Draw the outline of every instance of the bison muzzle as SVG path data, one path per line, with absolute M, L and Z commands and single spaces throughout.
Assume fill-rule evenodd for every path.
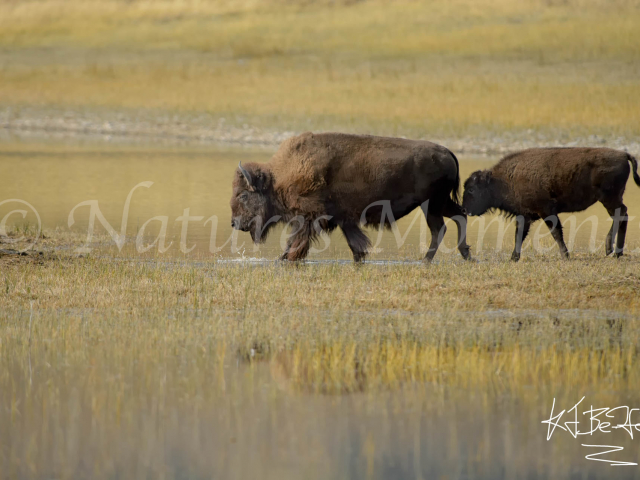
M 313 241 L 323 232 L 330 232 L 339 227 L 345 236 L 356 262 L 364 260 L 371 243 L 361 229 L 361 225 L 376 226 L 389 226 L 418 207 L 423 209 L 432 238 L 425 260 L 432 260 L 446 230 L 443 215 L 452 218 L 458 226 L 458 249 L 465 259 L 469 259 L 469 248 L 466 242 L 466 217 L 458 203 L 459 168 L 456 156 L 443 146 L 428 142 L 394 138 L 328 133 L 319 134 L 305 133 L 285 140 L 268 163 L 239 165 L 234 178 L 231 202 L 233 228 L 249 232 L 254 242 L 262 242 L 274 226 L 280 223 L 290 224 L 292 228 L 282 259 L 294 261 L 305 258 Z

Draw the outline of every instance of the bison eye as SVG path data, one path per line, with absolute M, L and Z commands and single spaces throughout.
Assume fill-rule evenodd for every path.
M 248 198 L 248 194 L 246 191 L 242 193 L 238 197 L 241 202 L 246 202 Z

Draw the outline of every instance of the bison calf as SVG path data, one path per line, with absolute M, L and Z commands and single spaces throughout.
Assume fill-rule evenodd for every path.
M 614 220 L 606 239 L 606 254 L 614 253 L 613 242 L 617 234 L 615 256 L 620 257 L 623 252 L 628 219 L 627 208 L 623 202 L 623 195 L 632 164 L 634 182 L 640 186 L 636 159 L 625 152 L 604 148 L 536 148 L 522 151 L 506 156 L 490 169 L 473 173 L 464 184 L 463 207 L 469 215 L 481 215 L 488 211 L 498 210 L 517 218 L 516 237 L 512 260 L 517 261 L 520 257 L 522 244 L 528 233 L 531 223 L 539 219 L 544 219 L 563 256 L 569 258 L 569 253 L 563 239 L 562 227 L 558 213 L 583 211 L 599 200 Z
M 360 228 L 361 224 L 389 226 L 419 206 L 423 209 L 432 237 L 426 260 L 430 261 L 436 252 L 445 230 L 443 215 L 454 219 L 458 226 L 458 247 L 464 259 L 470 257 L 466 239 L 466 218 L 456 200 L 460 183 L 457 158 L 446 148 L 429 142 L 404 139 L 331 133 L 317 134 L 307 133 L 285 140 L 269 163 L 239 165 L 234 178 L 231 202 L 233 228 L 250 232 L 255 243 L 263 241 L 271 228 L 278 223 L 291 223 L 293 230 L 281 259 L 294 261 L 305 258 L 314 239 L 323 231 L 328 232 L 340 227 L 353 254 L 354 261 L 361 261 L 366 256 L 370 241 Z

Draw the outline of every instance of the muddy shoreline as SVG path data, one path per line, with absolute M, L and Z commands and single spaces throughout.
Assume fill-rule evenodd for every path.
M 0 108 L 0 141 L 58 140 L 75 141 L 92 141 L 116 143 L 183 145 L 230 145 L 274 149 L 285 139 L 300 132 L 271 130 L 248 124 L 236 125 L 224 118 L 203 114 L 177 114 L 165 112 L 103 112 L 75 110 L 59 110 L 30 107 L 18 108 Z M 571 136 L 565 133 L 555 136 L 531 130 L 517 132 L 505 132 L 498 135 L 491 132 L 472 136 L 468 135 L 459 137 L 433 136 L 423 138 L 445 145 L 456 153 L 482 155 L 500 155 L 532 147 L 559 146 L 565 147 L 578 146 L 608 147 L 627 151 L 640 157 L 640 138 L 610 137 L 593 135 L 587 136 Z M 373 132 L 381 135 L 386 132 Z

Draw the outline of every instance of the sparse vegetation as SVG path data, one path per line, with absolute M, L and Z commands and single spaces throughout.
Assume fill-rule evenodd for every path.
M 583 382 L 584 377 L 570 372 L 576 365 L 595 372 L 590 382 L 613 381 L 620 388 L 633 384 L 640 373 L 634 365 L 639 331 L 635 318 L 640 307 L 636 256 L 615 260 L 585 253 L 569 263 L 554 256 L 530 258 L 517 265 L 500 260 L 478 263 L 444 262 L 438 265 L 365 265 L 361 267 L 335 264 L 254 266 L 216 261 L 205 262 L 112 258 L 98 254 L 83 258 L 49 252 L 45 261 L 16 263 L 4 266 L 5 287 L 0 303 L 4 316 L 4 337 L 17 349 L 28 325 L 15 321 L 34 308 L 38 319 L 33 335 L 36 340 L 61 335 L 72 344 L 91 339 L 113 345 L 131 343 L 151 349 L 161 336 L 172 343 L 185 341 L 214 350 L 221 346 L 248 358 L 282 358 L 304 387 L 346 390 L 359 372 L 366 380 L 365 386 L 388 386 L 396 381 L 444 381 L 482 382 L 489 380 L 495 370 L 515 385 L 539 382 L 547 385 Z M 467 367 L 479 369 L 474 375 L 459 374 L 461 357 Z M 48 242 L 67 242 L 69 237 L 49 232 Z M 101 322 L 105 315 L 117 319 L 118 328 L 113 329 Z M 586 312 L 569 322 L 561 318 L 571 312 Z M 79 312 L 66 319 L 58 318 L 58 312 Z M 523 364 L 505 362 L 505 358 L 520 358 Z M 174 313 L 181 318 L 166 323 Z M 145 334 L 134 333 L 143 324 Z M 542 368 L 552 363 L 552 371 Z
M 542 420 L 554 396 L 567 407 L 588 392 L 590 402 L 621 402 L 633 398 L 640 371 L 638 364 L 640 285 L 637 256 L 616 260 L 585 254 L 569 263 L 556 257 L 525 259 L 517 265 L 498 260 L 475 264 L 449 261 L 436 265 L 256 265 L 210 262 L 147 260 L 96 254 L 81 258 L 55 249 L 36 263 L 25 259 L 1 265 L 4 280 L 0 294 L 0 380 L 0 431 L 10 433 L 1 439 L 5 477 L 27 471 L 42 477 L 76 478 L 92 468 L 94 478 L 135 475 L 136 471 L 161 471 L 171 477 L 180 476 L 181 468 L 195 476 L 224 471 L 219 443 L 238 438 L 237 451 L 249 456 L 254 444 L 248 432 L 260 439 L 270 438 L 257 419 L 266 418 L 294 431 L 307 417 L 291 411 L 278 415 L 282 402 L 313 406 L 310 416 L 323 415 L 337 394 L 354 394 L 355 416 L 371 409 L 393 416 L 393 407 L 379 405 L 389 392 L 401 392 L 402 401 L 422 405 L 457 423 L 467 414 L 448 415 L 460 395 L 479 395 L 485 401 L 467 411 L 487 416 L 498 398 L 519 402 L 511 414 L 530 422 L 525 410 Z M 328 455 L 337 472 L 317 475 L 340 476 L 342 465 L 329 447 L 336 439 L 314 446 L 320 456 Z M 551 465 L 562 470 L 583 457 L 572 449 L 572 456 L 558 456 Z M 69 241 L 69 236 L 46 232 L 49 249 Z M 124 436 L 138 447 L 132 455 L 117 447 Z M 512 468 L 527 472 L 533 459 L 525 456 Z M 256 400 L 272 406 L 268 415 L 256 413 Z M 380 438 L 374 443 L 385 452 L 395 449 Z M 233 472 L 252 472 L 251 467 L 234 463 Z M 466 453 L 437 462 L 468 461 Z M 212 429 L 192 437 L 204 420 Z M 326 402 L 307 395 L 330 394 Z M 183 460 L 165 456 L 167 447 Z M 541 429 L 532 438 L 545 439 Z M 315 445 L 305 440 L 298 448 Z
M 46 105 L 62 109 L 121 109 L 207 113 L 233 124 L 247 123 L 284 130 L 333 129 L 413 136 L 447 135 L 451 137 L 487 131 L 535 131 L 565 135 L 632 136 L 638 134 L 640 94 L 638 62 L 640 58 L 640 8 L 636 1 L 610 3 L 596 2 L 521 2 L 460 0 L 453 2 L 358 2 L 341 6 L 271 2 L 54 2 L 3 3 L 0 7 L 0 44 L 2 48 L 0 104 L 5 106 Z
M 220 238 L 228 238 L 227 189 L 238 160 L 224 152 L 164 152 L 137 147 L 133 156 L 105 148 L 95 157 L 94 146 L 27 145 L 5 144 L 3 191 L 7 198 L 26 196 L 45 216 L 45 227 L 65 222 L 72 206 L 88 198 L 99 198 L 107 220 L 116 226 L 125 196 L 137 181 L 157 182 L 132 209 L 131 223 L 138 227 L 154 214 L 170 215 L 174 250 L 166 255 L 131 255 L 133 239 L 118 253 L 109 237 L 98 238 L 91 254 L 77 255 L 87 232 L 47 229 L 33 250 L 17 255 L 34 233 L 33 224 L 17 222 L 0 242 L 0 480 L 19 478 L 438 478 L 444 471 L 450 478 L 562 478 L 593 473 L 578 440 L 546 442 L 544 425 L 553 399 L 568 409 L 585 394 L 593 405 L 639 405 L 640 286 L 637 223 L 630 225 L 626 256 L 617 261 L 586 249 L 587 221 L 577 235 L 571 262 L 561 261 L 551 237 L 540 241 L 549 253 L 527 251 L 518 265 L 507 262 L 513 230 L 506 232 L 504 251 L 494 251 L 476 238 L 484 223 L 473 218 L 469 238 L 477 263 L 465 263 L 442 247 L 434 264 L 254 264 L 211 255 L 179 255 L 174 219 L 188 207 L 204 220 L 189 233 L 205 231 L 204 215 L 220 215 Z M 514 134 L 500 138 L 572 139 L 593 134 L 596 144 L 640 135 L 640 2 L 636 0 L 437 0 L 433 1 L 143 0 L 0 0 L 0 108 L 9 120 L 23 112 L 53 112 L 57 128 L 75 111 L 91 111 L 92 129 L 125 114 L 128 125 L 155 117 L 183 119 L 201 117 L 198 136 L 209 123 L 238 126 L 239 136 L 253 125 L 274 131 L 336 130 L 430 138 Z M 383 251 L 377 259 L 420 257 L 414 237 L 401 251 Z M 625 196 L 631 215 L 636 214 L 640 191 L 631 185 Z M 488 163 L 461 158 L 462 177 Z M 590 215 L 605 219 L 601 206 L 577 216 L 577 226 Z M 592 236 L 602 238 L 609 224 L 599 221 Z M 339 234 L 327 256 L 341 256 Z M 635 452 L 631 439 L 611 441 Z M 269 157 L 254 151 L 251 161 Z M 86 124 L 74 117 L 80 133 Z M 405 233 L 411 218 L 399 223 Z

